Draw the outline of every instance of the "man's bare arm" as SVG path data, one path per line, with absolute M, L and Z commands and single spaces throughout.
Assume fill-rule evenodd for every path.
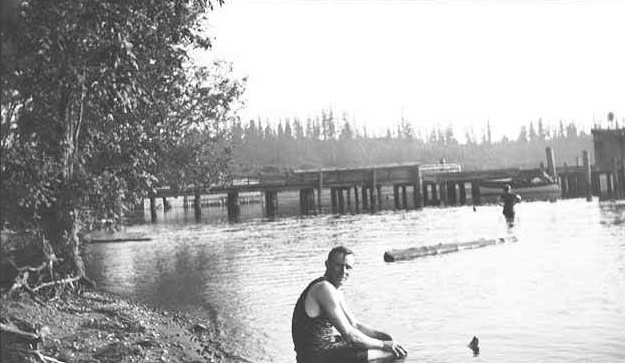
M 392 340 L 392 337 L 388 334 L 377 330 L 365 324 L 358 321 L 351 310 L 341 297 L 341 305 L 345 314 L 352 325 L 362 332 L 366 335 L 373 338 L 380 340 Z
M 385 341 L 386 340 L 393 340 L 392 336 L 384 332 L 375 329 L 371 327 L 359 322 L 356 326 L 359 330 L 368 336 L 369 336 L 376 339 Z
M 328 318 L 341 335 L 346 342 L 357 347 L 369 349 L 385 349 L 385 345 L 383 341 L 369 336 L 364 333 L 351 323 L 342 307 L 342 297 L 336 289 L 328 283 L 322 282 L 311 291 L 313 297 L 327 316 Z
M 372 328 L 362 323 L 358 322 L 351 310 L 345 302 L 341 294 L 339 294 L 341 308 L 352 326 L 367 336 L 377 340 L 381 340 L 383 342 L 383 346 L 382 350 L 393 353 L 397 357 L 403 357 L 407 356 L 407 351 L 400 345 L 396 343 L 390 335 L 381 331 Z

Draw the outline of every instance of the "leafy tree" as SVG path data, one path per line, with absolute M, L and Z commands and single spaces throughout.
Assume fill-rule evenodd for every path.
M 566 136 L 564 125 L 562 120 L 560 120 L 558 126 L 557 137 L 560 138 L 565 138 Z
M 538 140 L 538 135 L 534 126 L 532 122 L 530 122 L 528 136 L 529 141 L 532 142 Z
M 321 129 L 322 135 L 324 140 L 334 139 L 336 134 L 336 129 L 333 112 L 330 108 L 330 110 L 322 110 L 321 117 Z
M 414 137 L 414 131 L 411 123 L 409 122 L 402 116 L 402 117 L 398 126 L 398 136 L 404 138 L 409 139 L 413 139 Z
M 282 126 L 282 122 L 279 122 L 277 131 L 277 135 L 278 139 L 283 139 L 284 137 L 284 130 Z
M 247 127 L 245 128 L 244 135 L 244 139 L 248 142 L 253 141 L 251 140 L 257 141 L 259 137 L 259 133 L 258 129 L 254 120 L 249 120 Z
M 235 137 L 241 138 L 229 132 L 228 126 L 237 133 L 236 125 L 241 125 L 231 110 L 242 89 L 237 81 L 229 78 L 230 67 L 220 63 L 215 63 L 212 68 L 197 68 L 184 90 L 185 94 L 179 100 L 179 104 L 171 114 L 168 124 L 175 127 L 174 132 L 178 132 L 179 138 L 171 138 L 161 154 L 156 172 L 160 185 L 168 185 L 183 189 L 191 187 L 206 189 L 217 182 L 225 180 L 230 158 L 232 144 L 236 144 Z
M 301 121 L 297 118 L 295 118 L 294 121 L 293 126 L 295 138 L 298 140 L 303 140 L 304 138 L 304 130 Z
M 468 130 L 465 130 L 465 135 L 466 143 L 469 145 L 476 144 L 477 142 L 477 141 L 474 134 L 472 129 L 470 130 L 466 129 Z
M 222 124 L 231 117 L 231 105 L 241 92 L 243 84 L 229 80 L 228 69 L 216 75 L 212 69 L 200 68 L 190 69 L 188 51 L 194 48 L 207 49 L 210 45 L 208 37 L 200 31 L 212 3 L 180 0 L 174 2 L 143 0 L 86 2 L 67 0 L 54 1 L 30 0 L 19 2 L 15 27 L 2 29 L 2 227 L 16 229 L 32 228 L 40 230 L 43 243 L 58 257 L 58 273 L 86 278 L 80 251 L 79 231 L 94 225 L 99 219 L 119 220 L 127 207 L 143 197 L 157 185 L 158 166 L 173 159 L 166 156 L 168 151 L 186 149 L 197 142 L 205 146 L 221 141 Z
M 578 133 L 576 125 L 573 123 L 569 123 L 566 128 L 566 137 L 569 138 L 574 138 L 578 136 Z
M 291 126 L 290 121 L 288 118 L 285 122 L 284 133 L 284 137 L 289 140 L 292 139 L 293 135 L 292 134 L 292 130 Z
M 524 143 L 528 141 L 528 134 L 527 130 L 525 126 L 521 126 L 521 128 L 519 134 L 517 138 L 517 142 L 520 143 Z
M 264 140 L 270 141 L 274 139 L 274 132 L 270 125 L 268 123 L 267 126 L 266 125 L 263 132 L 263 136 Z
M 538 123 L 538 139 L 542 141 L 543 141 L 547 139 L 549 135 L 549 131 L 544 127 L 543 123 L 542 118 L 539 118 Z
M 450 125 L 449 125 L 446 130 L 445 135 L 445 141 L 447 145 L 457 145 L 458 143 L 454 135 L 453 127 Z
M 446 144 L 445 133 L 442 129 L 438 128 L 436 132 L 437 132 L 437 141 L 438 145 L 442 145 L 441 146 Z
M 312 127 L 312 131 L 311 138 L 315 140 L 319 140 L 321 136 L 321 128 L 319 124 L 319 120 L 317 119 L 316 118 L 313 122 Z
M 344 117 L 343 124 L 343 125 L 340 132 L 339 139 L 342 140 L 352 140 L 354 137 L 354 133 L 348 119 Z
M 429 136 L 428 141 L 431 144 L 435 144 L 437 143 L 439 139 L 438 140 L 438 135 L 436 131 L 436 129 L 432 129 L 432 130 Z

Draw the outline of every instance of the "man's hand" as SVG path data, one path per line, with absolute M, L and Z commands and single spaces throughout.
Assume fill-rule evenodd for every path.
M 394 357 L 402 358 L 407 356 L 407 352 L 403 347 L 391 340 L 386 340 L 388 341 L 383 341 L 383 350 L 386 351 L 391 352 L 396 356 Z

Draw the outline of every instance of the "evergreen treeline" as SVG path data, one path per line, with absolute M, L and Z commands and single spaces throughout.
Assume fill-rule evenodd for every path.
M 247 124 L 237 122 L 232 125 L 233 155 L 233 173 L 240 175 L 253 175 L 259 172 L 281 172 L 285 170 L 364 166 L 368 165 L 409 162 L 437 163 L 444 159 L 450 163 L 459 163 L 467 170 L 519 167 L 524 168 L 535 168 L 546 161 L 545 148 L 550 147 L 554 150 L 557 164 L 575 165 L 583 150 L 592 151 L 592 136 L 581 131 L 574 123 L 565 124 L 561 121 L 557 128 L 547 129 L 541 120 L 520 126 L 516 139 L 504 138 L 493 141 L 488 123 L 483 134 L 478 137 L 467 132 L 460 142 L 451 126 L 444 129 L 433 129 L 428 132 L 416 131 L 411 123 L 401 119 L 394 127 L 388 129 L 384 137 L 368 135 L 366 129 L 359 130 L 344 116 L 338 119 L 332 111 L 323 110 L 318 117 L 302 120 L 297 118 L 282 120 L 276 123 L 251 119 Z

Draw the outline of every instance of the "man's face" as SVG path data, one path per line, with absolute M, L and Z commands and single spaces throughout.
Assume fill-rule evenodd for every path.
M 348 255 L 338 253 L 332 256 L 332 258 L 326 261 L 326 272 L 325 276 L 332 284 L 338 288 L 345 283 L 353 267 L 355 259 L 352 254 L 346 254 Z

